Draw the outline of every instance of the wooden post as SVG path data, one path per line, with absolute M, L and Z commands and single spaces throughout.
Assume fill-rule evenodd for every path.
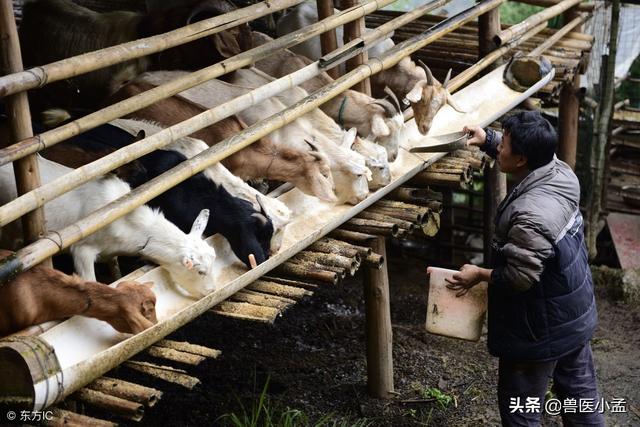
M 349 42 L 362 36 L 365 30 L 365 16 L 362 17 L 344 25 L 343 41 L 345 45 Z M 368 53 L 365 51 L 346 61 L 346 73 L 356 68 L 360 65 L 368 61 Z M 366 78 L 351 88 L 371 96 L 371 92 L 370 79 Z M 346 9 L 357 5 L 361 2 L 358 0 L 343 0 L 343 5 Z
M 506 175 L 500 172 L 496 162 L 492 168 L 488 163 L 484 170 L 484 204 L 483 215 L 484 231 L 483 235 L 484 249 L 484 264 L 489 266 L 489 259 L 491 243 L 495 229 L 494 225 L 494 221 L 499 203 L 506 197 Z M 487 55 L 497 47 L 494 41 L 495 35 L 499 33 L 501 29 L 499 8 L 495 8 L 485 14 L 479 16 L 479 56 L 482 57 Z
M 370 394 L 378 398 L 390 398 L 394 390 L 393 375 L 392 342 L 392 331 L 390 313 L 389 283 L 387 271 L 385 237 L 379 236 L 371 240 L 370 246 L 374 252 L 382 256 L 385 261 L 380 268 L 366 268 L 364 285 L 366 320 L 366 337 L 367 371 L 368 376 L 367 387 Z
M 2 61 L 2 72 L 6 74 L 22 71 L 23 67 L 17 31 L 13 11 L 13 4 L 9 1 L 1 1 L 0 6 L 0 22 Z M 6 97 L 7 114 L 9 118 L 12 142 L 16 142 L 33 136 L 29 107 L 26 91 Z M 30 155 L 13 163 L 18 195 L 26 193 L 40 186 L 40 175 L 36 155 Z M 45 227 L 44 212 L 41 208 L 24 215 L 22 221 L 25 244 L 33 242 L 44 235 Z M 50 265 L 50 259 L 44 262 Z
M 559 141 L 557 153 L 560 160 L 564 160 L 573 170 L 575 168 L 578 138 L 579 114 L 580 102 L 578 96 L 578 91 L 580 87 L 580 74 L 576 72 L 572 80 L 573 81 L 563 84 L 560 94 L 559 101 L 559 116 L 558 120 L 559 128 Z M 564 22 L 567 23 L 579 16 L 579 6 L 577 5 L 567 10 L 563 15 Z M 574 31 L 580 32 L 583 26 L 577 26 Z
M 336 30 L 333 28 L 320 35 L 322 55 L 324 55 L 338 48 L 337 47 Z M 317 0 L 318 21 L 322 20 L 334 14 L 334 7 L 333 0 Z M 339 69 L 335 67 L 327 71 L 327 72 L 331 78 L 336 79 L 340 77 Z

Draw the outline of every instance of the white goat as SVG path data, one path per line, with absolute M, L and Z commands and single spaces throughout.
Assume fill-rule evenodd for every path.
M 306 144 L 317 145 L 319 151 L 327 157 L 336 188 L 337 202 L 355 204 L 367 197 L 368 191 L 367 181 L 371 176 L 371 172 L 366 166 L 361 156 L 350 150 L 345 150 L 333 143 L 325 136 L 317 132 L 315 124 L 304 118 L 299 118 L 271 133 L 270 136 L 275 143 L 285 146 L 300 148 Z M 180 93 L 184 97 L 208 108 L 214 107 L 253 90 L 252 87 L 240 86 L 213 79 Z M 263 120 L 287 107 L 276 97 L 272 97 L 255 106 L 246 109 L 238 114 L 242 120 L 251 125 Z M 141 80 L 157 85 L 162 84 L 184 75 L 185 72 L 163 71 L 147 73 L 140 76 Z
M 168 271 L 173 281 L 194 297 L 200 297 L 215 287 L 212 266 L 216 256 L 215 250 L 202 239 L 202 233 L 208 221 L 209 214 L 208 210 L 202 210 L 196 219 L 189 234 L 185 234 L 159 212 L 143 205 L 74 244 L 70 248 L 76 272 L 85 280 L 96 281 L 94 262 L 99 258 L 108 258 L 119 255 L 139 255 L 160 265 Z M 128 193 L 130 189 L 129 185 L 114 176 L 106 176 L 84 184 L 60 196 L 45 205 L 45 215 L 48 229 L 55 230 L 63 228 L 85 217 L 92 212 Z M 0 204 L 4 204 L 17 197 L 15 181 L 12 165 L 8 164 L 0 167 Z M 51 182 L 73 170 L 38 156 L 38 163 L 43 183 Z M 15 236 L 20 232 L 20 221 L 16 220 L 5 228 L 16 227 L 11 234 Z M 14 249 L 19 242 L 13 241 L 10 246 Z

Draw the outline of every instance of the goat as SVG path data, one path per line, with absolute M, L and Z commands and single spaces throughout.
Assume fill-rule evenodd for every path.
M 278 147 L 271 137 L 264 137 L 249 146 L 225 158 L 222 162 L 231 172 L 244 180 L 263 178 L 291 183 L 305 192 L 326 201 L 335 200 L 326 157 L 308 145 L 301 149 L 285 147 Z M 207 109 L 183 97 L 176 95 L 127 115 L 131 118 L 151 121 L 167 127 L 204 112 Z M 231 116 L 190 135 L 211 146 L 245 129 L 246 125 L 238 116 Z M 136 79 L 125 86 L 111 98 L 115 100 L 126 98 L 150 89 L 156 86 Z M 183 152 L 187 157 L 191 156 Z
M 168 219 L 185 232 L 189 229 L 192 219 L 198 214 L 198 207 L 212 211 L 212 219 L 204 230 L 207 235 L 220 233 L 227 239 L 234 254 L 249 267 L 249 255 L 253 253 L 258 263 L 264 262 L 268 258 L 272 248 L 271 240 L 274 233 L 273 224 L 259 204 L 261 210 L 255 210 L 251 202 L 234 196 L 224 186 L 201 173 L 199 173 L 165 192 L 147 204 L 159 208 Z M 108 139 L 98 137 L 88 140 L 80 136 L 45 150 L 42 154 L 50 159 L 71 167 L 82 166 L 69 153 L 74 153 L 79 150 L 85 154 L 80 158 L 84 161 L 93 161 L 99 159 L 103 154 L 115 151 L 128 145 L 135 140 L 135 135 L 152 134 L 162 129 L 154 124 L 132 120 L 117 120 L 94 130 L 94 134 L 103 130 L 113 137 Z M 135 188 L 176 166 L 187 158 L 177 151 L 159 150 L 148 154 L 134 161 L 135 167 L 130 168 L 131 173 L 121 176 L 126 182 Z M 116 127 L 121 135 L 115 136 L 111 127 Z M 196 153 L 202 150 L 201 145 Z
M 304 118 L 299 118 L 271 133 L 271 138 L 281 146 L 289 146 L 300 147 L 311 143 L 318 146 L 319 150 L 327 156 L 336 188 L 336 193 L 339 203 L 357 203 L 365 198 L 368 193 L 367 181 L 370 177 L 371 171 L 363 164 L 358 164 L 361 157 L 352 151 L 343 149 L 327 139 L 314 128 L 315 124 Z M 250 92 L 254 88 L 235 85 L 213 79 L 180 93 L 181 95 L 207 108 L 211 108 L 243 94 Z M 254 124 L 280 111 L 286 107 L 276 96 L 263 101 L 258 105 L 247 108 L 238 114 L 247 124 Z M 140 79 L 155 84 L 161 84 L 181 76 L 184 72 L 168 71 L 162 72 L 149 72 L 141 75 Z
M 60 320 L 76 315 L 95 318 L 106 322 L 119 332 L 136 334 L 152 326 L 157 323 L 155 308 L 156 298 L 152 290 L 153 282 L 138 283 L 131 281 L 124 281 L 113 287 L 92 281 L 86 281 L 76 275 L 67 275 L 57 270 L 39 265 L 19 274 L 12 280 L 0 288 L 0 337 L 10 334 L 30 326 L 54 320 Z M 0 249 L 0 258 L 11 255 L 10 251 Z
M 187 235 L 157 211 L 143 204 L 124 216 L 71 245 L 70 250 L 76 271 L 84 280 L 96 281 L 94 261 L 99 258 L 107 258 L 124 254 L 139 255 L 155 262 L 167 270 L 174 282 L 183 288 L 192 296 L 200 296 L 215 286 L 212 268 L 216 255 L 214 249 L 201 238 L 208 221 L 209 210 L 202 210 L 193 223 L 190 231 Z M 52 230 L 60 229 L 76 222 L 97 209 L 127 194 L 130 190 L 130 186 L 117 177 L 110 175 L 84 184 L 47 203 L 44 208 L 48 228 Z M 17 197 L 13 168 L 11 163 L 0 167 L 0 206 Z M 68 173 L 71 169 L 38 156 L 37 159 L 43 183 L 50 182 Z M 5 247 L 17 248 L 21 243 L 16 240 L 7 242 L 6 237 L 21 234 L 21 221 L 17 220 L 3 228 L 2 239 Z M 5 236 L 5 229 L 14 229 Z
M 364 141 L 356 136 L 356 131 L 353 127 L 349 132 L 345 132 L 332 119 L 319 109 L 315 109 L 303 116 L 303 117 L 313 123 L 315 131 L 327 137 L 337 145 L 341 145 L 348 150 L 353 149 L 356 153 L 361 154 L 363 158 L 354 157 L 354 161 L 362 163 L 363 159 L 366 166 L 371 170 L 372 178 L 368 184 L 369 189 L 374 190 L 390 183 L 390 173 L 386 150 L 380 146 L 372 146 L 371 141 Z M 259 87 L 273 81 L 273 78 L 256 68 L 239 69 L 230 82 L 243 86 Z M 279 93 L 276 97 L 286 105 L 290 106 L 308 96 L 308 92 L 299 87 L 294 87 Z
M 235 6 L 228 0 L 191 0 L 172 9 L 143 13 L 120 11 L 98 13 L 67 0 L 38 0 L 25 3 L 19 32 L 25 68 L 43 65 L 69 57 L 173 30 L 186 25 L 234 10 Z M 196 70 L 216 63 L 252 47 L 248 24 L 244 24 L 149 56 L 125 62 L 48 85 L 40 91 L 30 95 L 38 110 L 54 107 L 77 108 L 94 108 L 126 81 L 147 70 L 160 69 L 185 69 Z
M 386 70 L 381 71 L 371 77 L 372 91 L 372 96 L 384 96 L 384 88 L 388 87 L 397 95 L 404 98 L 411 103 L 419 132 L 426 135 L 430 129 L 434 116 L 447 103 L 458 112 L 465 113 L 453 100 L 446 87 L 449 76 L 442 85 L 434 78 L 427 66 L 420 62 L 419 68 L 409 57 L 405 57 L 396 65 Z M 303 2 L 279 19 L 277 26 L 279 36 L 289 33 L 312 24 L 318 21 L 317 8 L 313 2 Z M 321 58 L 320 39 L 316 36 L 292 48 L 294 52 L 304 55 L 313 60 Z M 393 40 L 388 38 L 372 47 L 369 51 L 369 58 L 379 57 L 394 46 Z M 338 44 L 340 47 L 342 39 L 340 26 L 338 32 Z
M 375 99 L 363 93 L 349 89 L 321 105 L 320 109 L 340 125 L 347 129 L 355 127 L 359 135 L 370 139 L 386 149 L 389 161 L 394 161 L 397 157 L 400 143 L 407 140 L 403 116 L 400 108 L 384 99 Z M 255 63 L 255 67 L 273 77 L 282 77 L 313 63 L 310 59 L 292 52 L 287 49 L 283 49 Z M 322 72 L 317 76 L 304 82 L 299 86 L 311 93 L 334 81 L 327 73 Z M 256 31 L 252 31 L 252 43 L 257 46 L 273 40 L 272 38 Z

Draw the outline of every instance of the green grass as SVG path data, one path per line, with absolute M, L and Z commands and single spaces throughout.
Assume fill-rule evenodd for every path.
M 370 427 L 374 425 L 374 420 L 364 418 L 354 419 L 342 417 L 337 417 L 333 414 L 327 414 L 315 422 L 311 422 L 309 418 L 304 412 L 279 403 L 271 398 L 268 394 L 269 379 L 267 379 L 260 393 L 256 398 L 252 400 L 250 405 L 246 405 L 238 398 L 239 410 L 236 412 L 231 412 L 223 415 L 217 419 L 222 425 L 232 427 L 306 427 L 310 426 L 317 427 Z

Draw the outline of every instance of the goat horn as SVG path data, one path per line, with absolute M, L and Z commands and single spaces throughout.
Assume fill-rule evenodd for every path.
M 427 77 L 427 81 L 428 85 L 434 85 L 434 82 L 435 80 L 430 69 L 429 68 L 422 60 L 418 60 L 418 64 L 424 69 Z
M 389 117 L 393 117 L 396 113 L 397 115 L 396 108 L 392 103 L 385 99 L 377 99 L 371 103 L 376 104 L 380 106 L 384 109 L 386 114 Z
M 256 195 L 256 199 L 259 206 L 260 206 L 261 212 L 263 215 L 267 216 L 266 211 L 263 204 L 260 196 L 258 195 Z
M 254 254 L 249 254 L 248 259 L 249 259 L 249 263 L 252 269 L 253 269 L 257 267 L 257 263 Z
M 445 89 L 447 87 L 447 83 L 448 84 L 451 77 L 452 72 L 452 68 L 450 68 L 442 85 Z
M 399 101 L 397 97 L 393 91 L 387 86 L 385 86 L 384 91 L 394 102 L 397 108 L 398 113 L 402 113 L 402 109 Z

